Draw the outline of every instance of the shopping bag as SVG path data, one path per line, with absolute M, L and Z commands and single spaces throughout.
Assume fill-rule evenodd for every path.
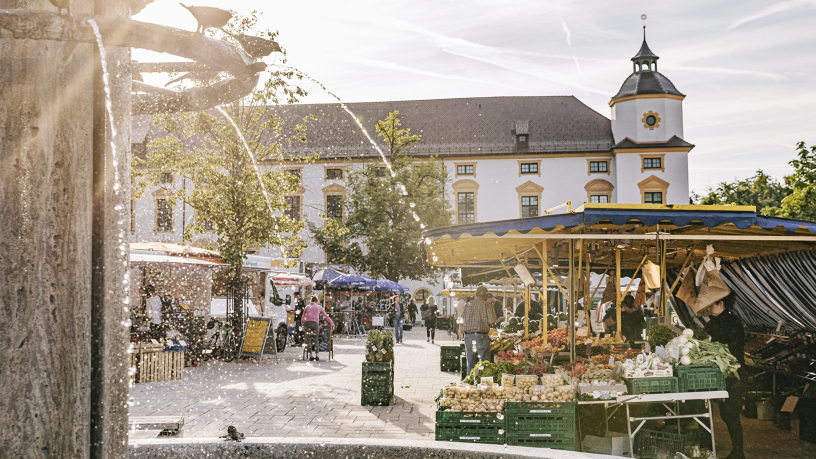
M 732 291 L 725 283 L 716 269 L 712 271 L 707 271 L 698 290 L 698 295 L 693 307 L 695 314 L 700 317 L 704 317 L 710 315 L 710 306 L 718 302 L 727 296 Z
M 609 276 L 604 290 L 601 298 L 600 304 L 606 303 L 610 301 L 614 302 L 617 300 L 616 287 L 616 281 L 615 276 Z
M 683 273 L 683 280 L 676 295 L 677 297 L 691 307 L 696 303 L 698 292 L 695 279 L 696 279 L 697 271 L 693 266 L 688 266 Z
M 660 267 L 649 260 L 642 266 L 642 282 L 645 282 L 645 288 L 649 289 L 650 291 L 654 291 L 660 289 Z

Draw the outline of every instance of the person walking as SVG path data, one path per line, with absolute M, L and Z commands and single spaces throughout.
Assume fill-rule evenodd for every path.
M 416 317 L 418 312 L 416 304 L 412 302 L 411 301 L 407 308 L 411 324 L 414 324 L 416 321 Z
M 488 301 L 488 292 L 486 286 L 479 286 L 476 291 L 476 298 L 466 304 L 462 313 L 466 355 L 467 359 L 467 374 L 469 374 L 478 361 L 492 361 L 490 345 L 489 330 L 497 321 L 493 304 Z
M 304 328 L 302 323 L 302 319 L 304 311 L 306 306 L 304 301 L 301 297 L 300 292 L 296 291 L 294 295 L 295 306 L 294 311 L 295 326 L 294 339 L 296 346 L 301 346 L 304 341 Z
M 463 330 L 463 325 L 462 314 L 466 304 L 471 299 L 468 297 L 461 297 L 457 302 L 454 307 L 454 316 L 457 336 L 457 340 L 462 340 L 464 335 Z
M 332 329 L 335 327 L 335 324 L 320 304 L 316 296 L 312 296 L 310 304 L 305 307 L 301 321 L 303 325 L 306 341 L 307 350 L 310 361 L 319 361 L 319 355 L 318 338 L 320 315 L 322 314 L 324 318 L 328 321 Z M 314 351 L 314 356 L 311 355 Z
M 420 309 L 422 319 L 426 328 L 426 342 L 428 341 L 434 343 L 435 334 L 438 311 L 434 297 L 430 296 L 423 304 Z
M 405 312 L 404 308 L 401 304 L 399 295 L 394 295 L 390 313 L 394 329 L 395 339 L 397 343 L 403 343 L 403 328 L 405 317 L 404 319 Z
M 706 323 L 705 328 L 712 341 L 726 345 L 731 353 L 736 358 L 740 365 L 739 373 L 740 378 L 732 376 L 726 378 L 726 390 L 729 394 L 728 398 L 718 401 L 721 417 L 727 427 L 732 443 L 732 451 L 725 459 L 744 459 L 744 441 L 740 415 L 742 410 L 744 389 L 743 382 L 747 376 L 742 372 L 745 364 L 744 347 L 745 335 L 743 323 L 737 315 L 732 313 L 736 300 L 736 293 L 732 290 L 727 296 L 710 307 L 710 320 Z

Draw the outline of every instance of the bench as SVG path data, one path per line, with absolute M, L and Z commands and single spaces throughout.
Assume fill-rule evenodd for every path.
M 131 416 L 129 419 L 129 430 L 161 430 L 160 436 L 170 436 L 183 437 L 182 430 L 184 423 L 184 418 L 179 416 Z

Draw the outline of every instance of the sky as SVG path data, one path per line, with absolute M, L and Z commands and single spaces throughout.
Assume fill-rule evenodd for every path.
M 605 116 L 610 117 L 609 101 L 632 70 L 631 58 L 638 50 L 642 40 L 642 14 L 646 14 L 647 40 L 652 51 L 660 57 L 658 68 L 686 97 L 683 103 L 685 140 L 696 145 L 689 157 L 690 188 L 699 193 L 721 182 L 751 175 L 759 168 L 779 179 L 792 171 L 787 162 L 795 157 L 797 142 L 816 145 L 816 26 L 816 0 L 665 1 L 639 2 L 616 0 L 555 1 L 499 0 L 328 1 L 302 0 L 295 2 L 191 0 L 191 4 L 222 7 L 244 14 L 256 10 L 263 13 L 256 29 L 279 30 L 278 42 L 286 51 L 287 63 L 312 76 L 346 102 L 361 102 L 470 97 L 572 95 Z M 195 19 L 175 1 L 157 0 L 133 18 L 195 31 Z M 299 84 L 310 93 L 303 103 L 334 102 L 317 85 L 303 80 Z M 136 50 L 132 58 L 139 61 L 178 60 L 172 57 Z M 275 63 L 272 55 L 264 61 Z

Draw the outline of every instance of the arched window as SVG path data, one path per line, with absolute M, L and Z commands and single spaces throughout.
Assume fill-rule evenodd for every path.
M 414 291 L 414 302 L 417 303 L 422 303 L 428 298 L 432 295 L 430 290 L 426 288 L 420 288 Z

